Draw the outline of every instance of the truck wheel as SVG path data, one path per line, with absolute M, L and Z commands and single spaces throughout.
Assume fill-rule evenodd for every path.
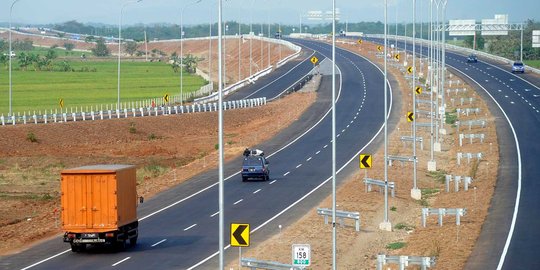
M 80 244 L 70 243 L 71 247 L 71 251 L 74 252 L 81 252 L 85 250 L 86 248 L 86 244 Z
M 132 246 L 132 247 L 136 245 L 137 244 L 138 236 L 136 236 L 130 239 L 130 246 Z
M 122 240 L 124 241 L 120 241 L 116 242 L 115 248 L 116 246 L 117 251 L 121 251 L 125 250 L 126 246 L 126 241 L 128 240 Z

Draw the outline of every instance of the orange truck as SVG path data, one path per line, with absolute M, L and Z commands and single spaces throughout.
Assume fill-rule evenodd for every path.
M 61 174 L 61 214 L 62 228 L 65 232 L 62 241 L 70 243 L 72 252 L 77 252 L 85 250 L 87 245 L 107 245 L 121 249 L 125 248 L 128 239 L 131 246 L 136 245 L 138 237 L 138 230 L 136 178 L 136 167 L 131 165 L 95 165 L 63 170 Z M 143 197 L 138 199 L 142 203 Z

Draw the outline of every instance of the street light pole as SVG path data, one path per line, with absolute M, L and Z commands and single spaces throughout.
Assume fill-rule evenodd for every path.
M 336 76 L 335 72 L 336 66 L 336 38 L 335 40 L 336 32 L 336 7 L 335 0 L 333 0 L 332 3 L 332 195 L 332 240 L 333 244 L 332 253 L 332 269 L 335 270 L 337 269 L 336 260 L 336 252 L 337 248 L 336 237 L 336 144 L 336 100 Z M 281 28 L 280 30 L 280 38 L 281 36 Z M 281 61 L 281 54 L 280 59 Z
M 184 34 L 183 27 L 183 15 L 186 8 L 197 3 L 201 2 L 203 0 L 198 0 L 193 2 L 189 3 L 182 8 L 181 12 L 180 33 L 181 52 L 180 59 L 180 91 L 181 89 L 180 97 L 180 101 L 182 107 L 183 105 L 183 38 Z
M 429 51 L 429 63 L 430 71 L 429 69 L 430 102 L 431 100 L 430 107 L 430 142 L 431 146 L 430 151 L 430 162 L 434 164 L 434 134 L 433 121 L 434 117 L 433 106 L 433 96 L 434 74 L 434 69 L 433 52 L 434 54 L 433 45 L 433 0 L 430 0 L 430 19 L 429 38 L 430 42 Z
M 8 116 L 12 116 L 12 27 L 11 22 L 12 24 L 12 12 L 14 5 L 20 0 L 17 0 L 13 1 L 10 8 L 9 23 L 9 49 L 8 53 L 9 57 L 9 112 Z
M 379 229 L 387 231 L 391 231 L 392 229 L 391 224 L 389 220 L 388 209 L 388 149 L 388 122 L 387 118 L 388 114 L 388 105 L 387 94 L 388 90 L 387 77 L 387 69 L 388 47 L 388 18 L 387 13 L 388 1 L 384 0 L 384 180 L 385 184 L 384 191 L 384 218 L 383 222 L 379 224 Z
M 128 1 L 124 3 L 121 7 L 119 19 L 118 36 L 118 69 L 117 90 L 117 102 L 116 109 L 120 111 L 120 84 L 121 64 L 121 39 L 122 41 L 121 35 L 122 21 L 123 13 L 123 9 L 129 4 L 141 2 L 143 0 L 138 0 L 134 1 Z
M 251 1 L 250 19 L 250 34 L 249 32 L 250 40 L 250 53 L 249 62 L 250 78 L 252 75 L 252 44 L 253 34 L 252 36 L 253 31 L 252 27 L 253 21 L 253 10 L 254 0 Z
M 441 105 L 442 109 L 441 112 L 442 114 L 440 120 L 441 130 L 444 130 L 445 116 L 446 111 L 445 98 L 444 90 L 445 86 L 445 73 L 446 65 L 445 67 L 446 60 L 445 62 L 446 44 L 445 17 L 446 10 L 447 0 L 443 0 L 442 3 L 442 25 L 441 29 L 442 41 L 442 65 L 441 72 L 442 76 L 441 83 Z
M 241 24 L 242 23 L 238 22 L 238 81 L 237 79 L 238 83 L 241 79 L 241 47 L 242 39 L 241 28 Z
M 223 98 L 222 91 L 223 87 L 222 80 L 222 32 L 222 0 L 218 0 L 218 111 L 219 109 L 218 118 L 218 124 L 219 136 L 218 140 L 219 150 L 219 173 L 219 196 L 218 200 L 219 208 L 219 270 L 224 270 L 224 178 L 223 180 L 224 168 L 223 135 Z

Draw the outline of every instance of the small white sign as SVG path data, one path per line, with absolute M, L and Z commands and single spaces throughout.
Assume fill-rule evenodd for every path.
M 292 247 L 292 262 L 293 266 L 301 266 L 299 267 L 306 266 L 310 266 L 311 259 L 310 258 L 310 245 L 308 244 L 293 244 Z

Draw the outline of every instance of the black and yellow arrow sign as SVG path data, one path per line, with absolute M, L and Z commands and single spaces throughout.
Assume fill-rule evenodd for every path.
M 410 66 L 407 68 L 407 72 L 410 74 L 414 73 L 413 72 L 413 68 L 414 67 Z
M 359 158 L 360 160 L 360 168 L 363 169 L 371 168 L 372 166 L 372 155 L 370 154 L 360 154 Z
M 422 87 L 418 86 L 415 88 L 416 95 L 417 94 L 421 94 L 422 92 Z
M 407 121 L 409 122 L 413 122 L 414 120 L 414 113 L 412 112 L 408 112 L 407 115 Z
M 400 54 L 396 54 L 394 57 L 395 59 L 399 61 L 400 59 Z
M 165 102 L 169 102 L 169 95 L 167 94 L 166 93 L 163 97 L 163 98 Z
M 243 224 L 231 223 L 231 227 L 230 244 L 231 246 L 240 247 L 246 247 L 250 245 L 250 225 L 248 224 Z
M 380 53 L 382 51 L 383 47 L 379 45 L 378 47 L 377 45 L 377 49 Z
M 316 64 L 318 62 L 318 58 L 314 56 L 311 58 L 311 62 L 314 64 Z
M 59 100 L 59 105 L 62 109 L 64 106 L 64 101 L 61 97 Z
M 360 39 L 358 39 L 357 43 L 360 44 L 362 44 L 362 40 Z

